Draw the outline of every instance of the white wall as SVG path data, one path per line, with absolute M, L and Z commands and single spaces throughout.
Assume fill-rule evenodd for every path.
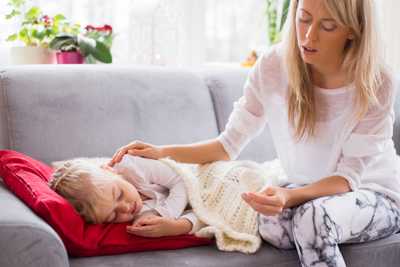
M 264 44 L 266 39 L 265 8 L 265 0 L 117 0 L 113 1 L 105 0 L 28 0 L 28 2 L 38 4 L 44 12 L 53 15 L 57 13 L 63 13 L 72 21 L 79 22 L 84 26 L 88 24 L 101 25 L 106 23 L 112 25 L 116 34 L 113 50 L 114 63 L 121 64 L 191 65 L 196 65 L 211 61 L 238 62 L 244 60 L 251 49 Z M 5 43 L 4 39 L 19 25 L 13 25 L 3 19 L 8 9 L 6 5 L 7 0 L 0 0 L 0 28 L 8 27 L 6 31 L 0 31 L 0 47 L 7 47 L 15 44 Z M 0 57 L 5 50 L 0 48 Z
M 382 35 L 385 48 L 385 56 L 387 61 L 392 68 L 400 74 L 400 10 L 400 0 L 377 0 L 380 7 L 380 15 L 382 23 L 381 25 L 382 31 Z

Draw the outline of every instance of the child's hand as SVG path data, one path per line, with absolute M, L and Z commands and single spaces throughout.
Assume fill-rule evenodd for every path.
M 161 216 L 159 215 L 153 214 L 155 213 L 148 212 L 143 214 L 139 217 L 134 220 L 131 226 L 138 227 L 143 226 L 147 224 L 147 220 L 153 218 L 161 218 Z
M 163 217 L 155 216 L 151 216 L 142 219 L 140 224 L 134 224 L 131 226 L 127 226 L 127 232 L 138 236 L 147 237 L 152 237 L 173 236 L 185 234 L 189 233 L 192 227 L 192 223 L 188 220 L 183 218 L 181 219 L 172 219 Z

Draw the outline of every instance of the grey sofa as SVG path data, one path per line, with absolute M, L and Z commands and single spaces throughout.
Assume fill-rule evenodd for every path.
M 80 156 L 111 156 L 115 149 L 134 139 L 139 139 L 157 144 L 187 143 L 215 137 L 222 131 L 232 108 L 232 104 L 241 94 L 247 71 L 239 68 L 214 67 L 187 70 L 156 67 L 99 66 L 48 66 L 0 67 L 0 148 L 17 150 L 45 162 Z M 216 251 L 215 245 L 168 251 L 155 251 L 108 256 L 81 258 L 69 257 L 61 240 L 55 231 L 17 198 L 0 181 L 0 266 L 47 266 L 52 267 L 77 266 L 192 266 L 263 266 L 286 267 L 299 266 L 296 250 L 279 250 L 265 243 L 257 254 L 249 255 Z M 342 251 L 349 267 L 400 267 L 400 233 L 388 238 L 365 244 L 343 245 Z M 241 153 L 241 159 L 250 159 L 260 162 L 276 158 L 268 128 Z M 393 134 L 398 149 L 400 144 L 400 130 L 397 123 Z M 397 112 L 400 108 L 400 103 L 397 103 Z

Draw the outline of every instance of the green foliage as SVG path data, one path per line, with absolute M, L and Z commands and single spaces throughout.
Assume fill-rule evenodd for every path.
M 107 45 L 100 41 L 81 35 L 62 34 L 56 37 L 50 42 L 49 47 L 52 49 L 60 51 L 80 51 L 81 55 L 85 57 L 90 56 L 99 61 L 105 63 L 112 63 L 112 57 L 110 49 Z
M 266 0 L 266 12 L 268 27 L 268 38 L 270 43 L 273 44 L 279 42 L 281 37 L 280 36 L 282 30 L 286 20 L 290 3 L 290 0 L 285 0 L 281 1 L 277 0 Z
M 54 17 L 50 17 L 44 14 L 40 8 L 36 6 L 31 7 L 25 12 L 23 12 L 26 2 L 25 0 L 9 0 L 8 5 L 11 9 L 10 13 L 4 17 L 8 20 L 20 18 L 21 22 L 20 27 L 18 31 L 8 36 L 7 41 L 22 41 L 27 46 L 34 46 L 47 47 L 50 41 L 61 32 L 75 33 L 76 34 L 81 31 L 79 24 L 70 24 L 62 14 L 58 14 Z
M 9 0 L 8 5 L 11 11 L 4 17 L 8 20 L 20 18 L 21 23 L 18 31 L 8 36 L 7 41 L 21 41 L 27 46 L 34 46 L 47 47 L 59 51 L 78 51 L 86 58 L 88 63 L 95 63 L 97 60 L 106 63 L 112 63 L 112 56 L 110 50 L 113 38 L 112 28 L 109 24 L 102 27 L 95 27 L 88 25 L 84 34 L 80 24 L 73 24 L 69 22 L 63 14 L 57 14 L 52 17 L 45 15 L 39 7 L 35 6 L 27 8 L 26 5 L 27 0 Z

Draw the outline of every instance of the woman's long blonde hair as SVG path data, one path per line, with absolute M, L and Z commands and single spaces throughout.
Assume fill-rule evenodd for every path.
M 357 90 L 355 101 L 355 114 L 359 120 L 364 116 L 367 111 L 370 104 L 378 104 L 377 91 L 383 82 L 383 76 L 386 71 L 381 51 L 381 49 L 378 44 L 378 34 L 376 12 L 373 0 L 323 0 L 325 6 L 330 14 L 340 25 L 349 27 L 354 35 L 354 40 L 349 40 L 345 48 L 345 55 L 343 65 L 348 75 L 349 82 L 353 82 Z M 285 32 L 283 38 L 284 54 L 284 58 L 288 73 L 288 118 L 290 125 L 295 129 L 295 136 L 299 141 L 303 137 L 315 136 L 316 114 L 316 104 L 314 100 L 313 85 L 310 70 L 306 63 L 302 60 L 299 48 L 297 43 L 296 28 L 296 12 L 299 0 L 292 0 L 290 5 L 288 17 L 285 27 Z

